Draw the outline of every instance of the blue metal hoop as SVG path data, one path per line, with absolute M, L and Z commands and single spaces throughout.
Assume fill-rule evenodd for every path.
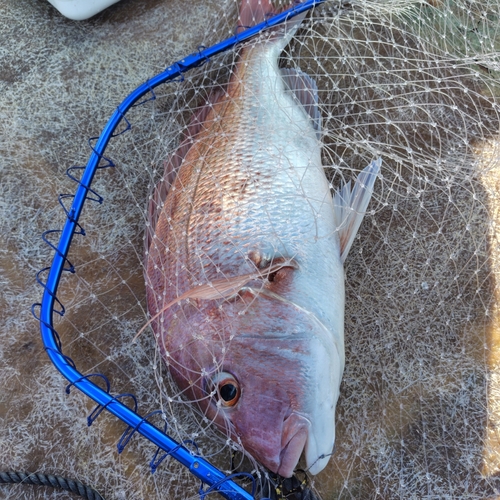
M 133 433 L 138 432 L 189 469 L 191 473 L 208 486 L 206 491 L 201 490 L 202 498 L 214 490 L 228 500 L 252 500 L 254 497 L 232 480 L 236 475 L 227 476 L 208 462 L 178 443 L 135 411 L 121 402 L 119 396 L 113 396 L 110 392 L 102 389 L 89 379 L 94 375 L 82 375 L 71 360 L 63 354 L 59 337 L 53 326 L 53 313 L 64 315 L 64 308 L 57 298 L 57 290 L 63 271 L 74 272 L 73 266 L 66 260 L 74 234 L 85 234 L 78 222 L 86 199 L 102 203 L 102 198 L 90 187 L 97 169 L 115 166 L 103 154 L 111 138 L 130 129 L 130 124 L 124 116 L 131 107 L 140 105 L 155 98 L 154 88 L 164 83 L 183 76 L 184 72 L 205 63 L 212 57 L 247 41 L 261 31 L 278 25 L 324 2 L 326 0 L 307 0 L 290 9 L 211 47 L 200 50 L 175 63 L 131 92 L 118 107 L 107 123 L 94 146 L 90 143 L 92 153 L 80 179 L 70 176 L 78 185 L 75 195 L 61 195 L 60 200 L 67 217 L 57 248 L 47 240 L 46 236 L 54 231 L 44 233 L 44 240 L 54 249 L 55 253 L 46 283 L 37 278 L 44 291 L 41 304 L 35 304 L 32 309 L 35 318 L 39 320 L 42 338 L 46 352 L 55 366 L 69 382 L 96 402 L 100 411 L 105 409 L 127 424 Z M 113 134 L 124 118 L 127 127 L 118 134 Z M 69 211 L 64 205 L 61 199 L 74 198 Z M 35 315 L 34 309 L 41 305 L 40 316 Z M 109 161 L 104 165 L 99 165 L 101 160 Z M 149 93 L 150 97 L 137 102 Z M 55 309 L 56 302 L 63 310 Z M 83 167 L 71 167 L 68 172 L 74 169 Z M 65 262 L 69 267 L 65 268 Z

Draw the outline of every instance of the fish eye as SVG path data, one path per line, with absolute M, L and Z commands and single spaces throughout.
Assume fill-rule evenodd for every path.
M 214 397 L 223 407 L 232 407 L 236 405 L 239 400 L 241 395 L 241 391 L 239 383 L 233 375 L 227 372 L 221 372 L 214 375 L 210 381 L 207 388 L 209 393 L 215 392 Z

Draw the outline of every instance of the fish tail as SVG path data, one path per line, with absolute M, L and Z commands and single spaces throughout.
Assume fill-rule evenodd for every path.
M 295 1 L 288 5 L 278 8 L 274 8 L 270 0 L 242 0 L 240 7 L 238 24 L 237 28 L 237 32 L 241 32 L 266 20 L 292 7 L 301 1 Z M 281 40 L 280 46 L 284 48 L 288 43 L 305 17 L 307 13 L 305 12 L 283 23 L 272 38 L 272 40 Z
M 254 26 L 275 15 L 280 12 L 275 10 L 270 0 L 242 0 L 239 13 L 239 28 L 245 29 Z
M 373 192 L 374 183 L 379 173 L 382 161 L 380 157 L 377 161 L 372 161 L 358 176 L 352 190 L 350 181 L 342 186 L 340 190 L 336 192 L 334 199 L 335 218 L 340 236 L 340 245 L 341 261 L 344 262 L 351 247 L 364 216 Z

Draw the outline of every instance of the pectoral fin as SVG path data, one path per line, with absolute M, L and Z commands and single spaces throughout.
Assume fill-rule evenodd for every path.
M 344 185 L 336 193 L 334 197 L 334 207 L 336 220 L 340 238 L 340 245 L 341 261 L 344 262 L 347 256 L 362 221 L 372 195 L 374 184 L 379 172 L 382 160 L 380 158 L 375 161 L 372 161 L 358 176 L 352 190 L 350 181 Z
M 237 276 L 230 277 L 226 277 L 203 284 L 197 286 L 188 290 L 162 307 L 138 332 L 134 337 L 133 341 L 154 321 L 167 310 L 176 304 L 186 299 L 213 300 L 227 298 L 236 294 L 252 280 L 267 277 L 283 268 L 290 267 L 296 267 L 293 261 L 287 260 L 280 261 L 262 270 Z

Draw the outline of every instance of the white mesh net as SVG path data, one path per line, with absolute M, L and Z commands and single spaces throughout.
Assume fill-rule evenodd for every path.
M 367 214 L 345 264 L 346 280 L 345 342 L 346 364 L 337 408 L 335 452 L 325 470 L 312 479 L 321 498 L 495 498 L 499 495 L 500 443 L 497 428 L 500 423 L 500 386 L 497 265 L 498 184 L 500 180 L 499 108 L 500 42 L 498 34 L 500 3 L 493 1 L 434 1 L 426 3 L 397 0 L 386 2 L 329 2 L 311 12 L 281 57 L 281 67 L 300 68 L 317 82 L 323 126 L 322 161 L 333 188 L 352 178 L 374 158 L 382 157 L 382 170 Z M 117 168 L 99 171 L 92 187 L 105 198 L 103 207 L 88 201 L 81 222 L 88 235 L 76 238 L 69 258 L 77 267 L 76 276 L 65 276 L 58 294 L 68 311 L 56 324 L 65 352 L 83 373 L 105 373 L 114 391 L 136 393 L 142 414 L 161 407 L 167 417 L 169 434 L 179 441 L 195 439 L 201 454 L 228 473 L 234 465 L 251 470 L 256 464 L 241 465 L 239 453 L 230 462 L 233 446 L 179 390 L 168 374 L 149 329 L 132 345 L 132 339 L 148 320 L 144 279 L 143 237 L 147 221 L 147 199 L 186 130 L 193 112 L 228 78 L 238 53 L 232 50 L 185 74 L 185 80 L 156 88 L 156 99 L 134 109 L 127 116 L 133 129 L 112 140 L 106 152 Z M 55 408 L 64 408 L 68 415 L 48 411 L 42 421 L 40 407 L 46 400 L 39 394 L 25 414 L 39 418 L 37 425 L 59 427 L 48 445 L 30 443 L 37 450 L 30 462 L 23 462 L 21 448 L 10 451 L 5 464 L 45 466 L 41 456 L 50 456 L 50 467 L 81 474 L 82 467 L 95 484 L 104 484 L 114 496 L 132 498 L 198 498 L 198 480 L 169 458 L 152 477 L 146 469 L 155 447 L 136 436 L 120 457 L 113 448 L 123 426 L 110 416 L 102 416 L 87 432 L 82 417 L 93 405 L 74 390 L 69 400 L 60 395 L 61 384 L 52 366 L 44 366 L 36 375 L 43 387 L 57 387 Z M 239 1 L 229 0 L 217 6 L 203 43 L 205 47 L 234 33 Z M 76 453 L 68 460 L 69 441 L 79 441 Z M 11 380 L 8 370 L 1 379 Z

